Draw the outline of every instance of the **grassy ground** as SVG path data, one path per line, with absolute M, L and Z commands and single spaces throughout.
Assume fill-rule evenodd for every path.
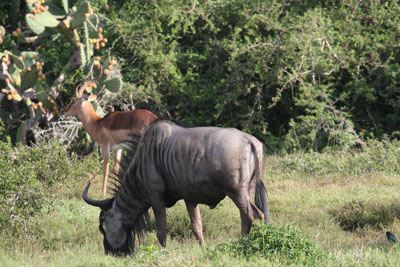
M 385 232 L 388 230 L 400 236 L 400 203 L 399 199 L 400 185 L 400 148 L 375 145 L 363 152 L 340 152 L 296 154 L 285 156 L 269 156 L 267 160 L 268 168 L 265 179 L 268 190 L 272 224 L 277 226 L 289 224 L 317 244 L 328 256 L 321 262 L 321 266 L 398 266 L 400 261 L 400 247 L 390 243 L 386 239 Z M 227 253 L 216 251 L 216 245 L 224 242 L 237 240 L 240 229 L 239 211 L 229 199 L 225 199 L 213 210 L 202 206 L 202 214 L 206 244 L 205 248 L 200 248 L 189 230 L 189 219 L 182 201 L 168 211 L 168 225 L 169 235 L 166 249 L 161 249 L 156 241 L 153 224 L 144 244 L 138 247 L 134 257 L 118 258 L 104 255 L 101 236 L 98 230 L 98 209 L 85 204 L 79 197 L 86 181 L 78 181 L 69 189 L 64 191 L 51 207 L 44 208 L 40 215 L 31 218 L 22 232 L 12 238 L 4 230 L 0 236 L 0 266 L 190 266 L 273 266 L 286 265 L 279 257 L 269 259 L 259 256 L 255 256 L 248 259 Z M 100 179 L 98 176 L 91 192 L 93 197 L 100 197 Z M 352 229 L 343 231 L 343 224 Z M 307 259 L 302 263 L 308 266 Z

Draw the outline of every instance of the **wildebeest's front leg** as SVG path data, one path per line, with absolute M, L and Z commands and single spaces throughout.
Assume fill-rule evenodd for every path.
M 167 236 L 166 227 L 166 208 L 164 202 L 160 199 L 159 203 L 151 205 L 155 216 L 157 232 L 157 237 L 161 246 L 164 247 L 166 246 L 166 240 Z
M 200 211 L 198 204 L 189 203 L 185 201 L 188 212 L 190 217 L 192 228 L 192 230 L 196 238 L 199 242 L 202 247 L 204 245 L 204 241 L 202 231 L 202 225 Z

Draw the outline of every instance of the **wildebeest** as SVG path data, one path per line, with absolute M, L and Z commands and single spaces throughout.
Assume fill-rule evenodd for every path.
M 157 120 L 143 134 L 133 152 L 124 156 L 121 167 L 122 171 L 116 176 L 120 184 L 115 190 L 115 197 L 103 200 L 94 200 L 88 197 L 89 183 L 83 192 L 83 199 L 89 204 L 101 208 L 99 229 L 104 236 L 104 247 L 106 253 L 119 254 L 130 254 L 134 252 L 135 244 L 135 234 L 140 234 L 144 227 L 144 218 L 151 206 L 155 216 L 158 239 L 162 247 L 166 247 L 166 207 L 171 207 L 180 199 L 184 200 L 190 217 L 193 232 L 201 246 L 203 243 L 202 226 L 198 204 L 205 204 L 213 208 L 228 195 L 240 210 L 241 224 L 241 232 L 245 235 L 249 233 L 252 221 L 257 218 L 269 223 L 269 214 L 266 199 L 266 191 L 262 180 L 264 171 L 263 144 L 253 136 L 232 128 L 204 127 L 184 127 L 175 122 L 167 120 Z M 255 204 L 250 200 L 255 193 Z

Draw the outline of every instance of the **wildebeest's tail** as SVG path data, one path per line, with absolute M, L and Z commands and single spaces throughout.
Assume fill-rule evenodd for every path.
M 260 209 L 264 215 L 264 217 L 265 223 L 269 224 L 270 222 L 268 204 L 267 205 L 266 189 L 263 182 L 264 172 L 265 171 L 264 166 L 264 151 L 265 147 L 264 145 L 260 143 L 256 144 L 252 143 L 253 150 L 255 154 L 256 168 L 255 177 L 256 181 L 255 198 L 255 203 L 258 209 Z

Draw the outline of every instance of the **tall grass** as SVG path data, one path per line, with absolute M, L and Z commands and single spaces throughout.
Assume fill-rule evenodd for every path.
M 400 237 L 400 228 L 398 207 L 400 147 L 399 142 L 370 142 L 364 150 L 330 151 L 322 153 L 311 152 L 280 156 L 276 155 L 268 156 L 265 182 L 268 192 L 268 201 L 272 223 L 271 233 L 256 226 L 247 240 L 240 237 L 240 220 L 239 211 L 230 199 L 224 199 L 214 210 L 202 205 L 201 210 L 206 245 L 201 249 L 190 230 L 190 223 L 184 203 L 180 201 L 173 207 L 168 209 L 167 222 L 168 236 L 166 249 L 160 248 L 155 233 L 155 225 L 153 217 L 145 242 L 138 247 L 134 256 L 121 258 L 104 255 L 101 235 L 98 230 L 98 209 L 87 205 L 81 199 L 81 193 L 87 177 L 69 177 L 67 186 L 57 190 L 57 197 L 41 207 L 35 214 L 27 218 L 22 228 L 16 228 L 17 234 L 10 235 L 9 231 L 3 228 L 0 232 L 0 266 L 204 266 L 285 266 L 290 264 L 312 266 L 397 266 L 400 259 L 400 248 L 386 240 L 385 231 L 391 231 Z M 264 244 L 272 245 L 272 238 L 276 241 L 275 248 L 296 248 L 297 261 L 291 259 L 289 250 L 268 254 L 274 250 Z M 101 198 L 101 179 L 99 175 L 95 180 L 91 192 L 95 198 Z M 241 246 L 244 252 L 233 256 L 231 249 L 218 249 L 226 244 Z M 306 257 L 307 246 L 323 253 L 324 257 Z M 100 167 L 95 163 L 90 169 L 80 166 L 88 173 L 96 173 Z

